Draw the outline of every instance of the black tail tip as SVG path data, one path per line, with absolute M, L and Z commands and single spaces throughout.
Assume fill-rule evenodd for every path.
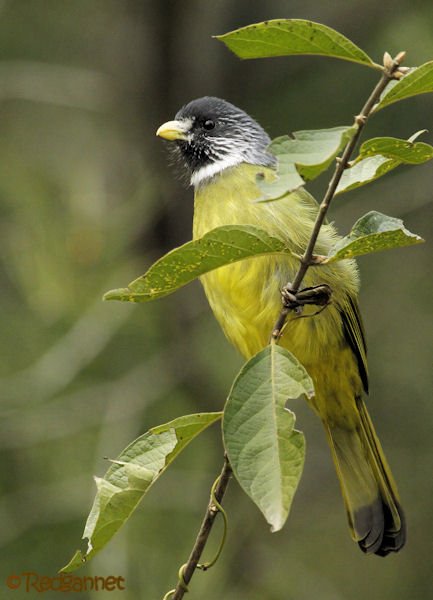
M 403 510 L 400 505 L 396 505 L 399 517 L 399 522 L 393 517 L 392 513 L 387 505 L 383 503 L 381 508 L 382 510 L 382 527 L 372 530 L 362 539 L 358 541 L 358 545 L 364 553 L 373 554 L 384 557 L 393 552 L 399 552 L 404 546 L 406 542 L 406 522 Z

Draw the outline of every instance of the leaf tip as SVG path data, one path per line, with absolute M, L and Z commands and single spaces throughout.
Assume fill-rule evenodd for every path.
M 412 234 L 415 238 L 416 239 L 415 243 L 419 244 L 420 243 L 425 243 L 425 239 L 420 236 L 416 234 Z
M 70 561 L 63 567 L 57 572 L 62 573 L 69 573 L 74 571 L 81 567 L 86 561 L 86 557 L 82 554 L 81 550 L 77 550 L 74 554 Z
M 120 301 L 131 300 L 131 291 L 127 288 L 119 288 L 110 290 L 105 293 L 102 298 L 103 301 L 119 300 Z
M 276 533 L 279 531 L 281 531 L 285 524 L 289 515 L 289 510 L 279 510 L 273 514 L 269 514 L 266 519 L 268 523 L 271 527 L 270 526 L 271 533 Z

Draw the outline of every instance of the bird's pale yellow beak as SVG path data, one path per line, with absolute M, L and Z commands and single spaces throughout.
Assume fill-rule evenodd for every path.
M 173 120 L 165 123 L 158 128 L 156 135 L 170 141 L 181 140 L 187 140 L 187 133 L 190 127 L 190 123 L 186 121 L 180 121 Z

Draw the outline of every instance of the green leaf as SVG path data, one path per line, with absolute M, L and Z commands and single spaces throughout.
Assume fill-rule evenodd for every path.
M 97 493 L 85 526 L 83 537 L 88 539 L 88 550 L 83 554 L 79 549 L 61 572 L 71 572 L 81 566 L 105 546 L 131 515 L 147 491 L 191 440 L 213 423 L 221 418 L 222 412 L 187 415 L 152 429 L 132 442 L 113 463 L 102 479 L 96 477 Z
M 433 60 L 413 69 L 397 81 L 392 81 L 385 90 L 379 102 L 375 107 L 375 111 L 379 110 L 391 104 L 404 99 L 417 95 L 433 92 Z
M 397 218 L 391 217 L 375 211 L 371 211 L 362 217 L 356 222 L 348 235 L 338 241 L 331 249 L 328 253 L 328 258 L 322 262 L 327 263 L 348 258 L 351 258 L 369 253 L 421 243 L 424 241 L 420 236 L 412 233 L 405 228 L 402 220 Z
M 225 265 L 233 263 L 253 256 L 267 254 L 291 254 L 284 242 L 277 238 L 256 227 L 239 225 L 218 227 L 207 233 L 201 238 L 189 242 L 173 250 L 154 263 L 145 274 L 129 284 L 128 288 L 122 288 L 109 291 L 104 296 L 104 300 L 117 300 L 139 302 L 145 302 L 168 295 L 205 273 Z
M 293 163 L 287 162 L 283 158 L 278 162 L 278 166 L 275 179 L 271 180 L 265 179 L 259 175 L 257 175 L 257 185 L 263 194 L 255 202 L 265 202 L 277 200 L 283 197 L 287 194 L 296 190 L 304 185 L 304 181 Z
M 309 397 L 314 395 L 313 383 L 304 368 L 290 352 L 275 344 L 271 344 L 253 357 L 246 363 L 235 380 L 225 407 L 223 419 L 223 432 L 225 446 L 234 474 L 241 486 L 262 512 L 274 532 L 281 529 L 286 521 L 290 508 L 302 471 L 305 453 L 305 443 L 303 434 L 294 429 L 295 419 L 294 413 L 285 408 L 286 400 L 305 394 Z
M 267 21 L 244 27 L 216 37 L 238 56 L 245 59 L 293 55 L 319 55 L 333 57 L 358 63 L 375 68 L 379 68 L 366 53 L 341 34 L 327 26 L 307 20 L 297 19 L 281 19 Z
M 413 141 L 423 132 L 421 131 L 413 135 L 408 141 L 390 137 L 373 138 L 363 143 L 359 151 L 359 155 L 352 166 L 344 171 L 336 191 L 337 194 L 362 186 L 384 175 L 402 164 L 421 164 L 433 158 L 433 147 L 427 143 Z
M 360 148 L 359 157 L 361 158 L 376 155 L 381 155 L 387 158 L 395 159 L 401 163 L 412 164 L 421 164 L 433 158 L 433 147 L 423 142 L 416 142 L 389 137 L 378 137 L 365 141 Z
M 313 180 L 329 167 L 341 149 L 356 132 L 356 127 L 350 126 L 342 126 L 329 129 L 296 131 L 291 136 L 282 136 L 274 139 L 268 148 L 278 159 L 277 179 L 275 183 L 268 183 L 264 185 L 258 182 L 259 187 L 266 193 L 265 200 L 272 200 L 280 198 L 287 193 L 296 189 L 294 185 L 290 188 L 288 184 L 298 183 L 297 187 L 303 184 L 303 180 Z M 299 173 L 297 182 L 294 178 L 289 180 L 284 175 L 290 168 L 292 173 Z
M 401 162 L 381 156 L 372 156 L 355 163 L 349 168 L 344 171 L 336 190 L 335 195 L 363 186 L 381 177 L 401 164 Z
M 317 177 L 330 166 L 341 150 L 353 136 L 357 130 L 357 126 L 342 126 L 329 129 L 295 132 L 294 136 L 299 140 L 299 144 L 292 148 L 300 154 L 296 160 L 300 174 L 307 180 L 311 180 Z
M 274 139 L 268 148 L 278 159 L 277 180 L 269 182 L 258 179 L 257 184 L 264 194 L 258 201 L 267 201 L 276 200 L 303 185 L 305 180 L 313 180 L 329 167 L 341 149 L 356 132 L 356 127 L 350 126 L 341 126 L 328 129 L 296 131 L 290 136 L 285 135 Z

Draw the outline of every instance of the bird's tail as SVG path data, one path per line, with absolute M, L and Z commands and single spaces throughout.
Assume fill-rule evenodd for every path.
M 341 487 L 353 539 L 357 541 L 363 552 L 385 556 L 391 552 L 397 552 L 403 547 L 406 537 L 404 514 L 399 503 L 397 488 L 365 405 L 361 399 L 356 399 L 360 418 L 356 429 L 350 429 L 324 422 Z

